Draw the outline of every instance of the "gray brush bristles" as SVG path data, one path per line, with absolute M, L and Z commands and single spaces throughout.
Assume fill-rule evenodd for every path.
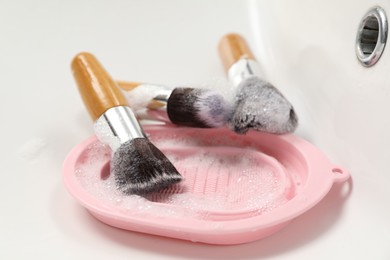
M 119 190 L 126 194 L 133 194 L 144 195 L 150 193 L 157 192 L 174 184 L 182 180 L 182 177 L 173 165 L 160 150 L 153 145 L 147 138 L 135 138 L 123 143 L 114 153 L 110 166 Z
M 167 113 L 171 122 L 178 125 L 205 128 L 221 127 L 225 125 L 231 113 L 231 106 L 225 100 L 223 96 L 216 91 L 206 89 L 184 88 L 175 88 L 172 92 L 167 103 Z
M 298 123 L 298 119 L 293 107 L 287 99 L 283 96 L 281 92 L 268 82 L 261 79 L 259 77 L 253 76 L 245 80 L 238 86 L 238 90 L 236 95 L 234 111 L 229 121 L 229 126 L 236 132 L 240 134 L 244 134 L 250 129 L 276 134 L 283 134 L 293 132 L 296 128 Z

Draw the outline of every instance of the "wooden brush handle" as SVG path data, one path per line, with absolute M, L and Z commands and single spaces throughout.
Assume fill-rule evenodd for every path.
M 79 91 L 86 107 L 92 119 L 95 121 L 109 108 L 117 106 L 128 106 L 127 102 L 116 83 L 99 62 L 92 54 L 83 52 L 75 56 L 71 64 L 74 77 L 78 86 Z
M 226 73 L 232 65 L 242 58 L 250 59 L 255 60 L 255 58 L 247 44 L 244 38 L 238 34 L 234 33 L 229 33 L 231 34 L 224 35 L 221 39 L 218 46 L 220 57 L 224 66 Z
M 136 88 L 140 85 L 143 84 L 138 82 L 121 81 L 116 81 L 119 87 L 124 90 L 126 91 L 130 91 Z

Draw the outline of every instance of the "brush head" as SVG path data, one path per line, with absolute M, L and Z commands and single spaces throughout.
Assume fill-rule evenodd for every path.
M 156 192 L 182 180 L 182 177 L 173 165 L 160 150 L 153 145 L 147 138 L 135 138 L 124 143 L 115 151 L 110 166 L 116 182 L 117 188 L 125 194 L 136 194 L 141 195 Z
M 250 129 L 276 134 L 283 134 L 293 132 L 296 128 L 298 123 L 298 119 L 293 107 L 287 99 L 283 96 L 281 92 L 268 82 L 265 81 L 257 77 L 250 77 L 242 82 L 238 87 L 235 103 L 235 109 L 229 123 L 230 127 L 237 133 L 244 134 Z
M 204 128 L 208 128 L 221 127 L 225 125 L 228 119 L 231 110 L 230 106 L 223 96 L 216 91 L 205 89 L 183 88 L 177 88 L 172 91 L 167 104 L 167 113 L 171 122 L 179 125 Z

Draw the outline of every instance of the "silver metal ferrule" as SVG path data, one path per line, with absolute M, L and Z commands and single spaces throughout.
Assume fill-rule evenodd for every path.
M 130 108 L 126 106 L 117 106 L 111 108 L 106 111 L 98 118 L 94 124 L 94 130 L 97 137 L 101 142 L 107 144 L 111 147 L 112 151 L 116 151 L 120 145 L 126 142 L 135 138 L 147 138 L 134 114 Z
M 164 86 L 166 85 L 150 84 L 145 83 L 138 86 L 133 90 L 129 92 L 125 91 L 125 95 L 129 103 L 134 105 L 137 118 L 144 120 L 160 121 L 165 122 L 170 122 L 169 118 L 167 114 L 167 107 L 168 101 L 172 93 L 173 89 L 172 87 Z
M 157 110 L 162 110 L 166 111 L 168 99 L 169 99 L 173 89 L 162 85 L 153 85 L 153 88 L 149 83 L 142 86 L 150 90 L 153 94 L 153 98 L 148 102 L 147 107 L 147 108 Z
M 242 58 L 231 66 L 227 73 L 229 81 L 233 83 L 236 87 L 237 86 L 245 79 L 252 76 L 260 76 L 262 75 L 260 67 L 257 61 L 250 59 L 248 59 Z

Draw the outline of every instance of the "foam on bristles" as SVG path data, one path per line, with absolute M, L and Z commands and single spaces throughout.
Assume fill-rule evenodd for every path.
M 269 83 L 257 77 L 253 76 L 243 81 L 238 87 L 235 103 L 234 111 L 230 121 L 230 127 L 236 132 L 241 134 L 246 133 L 249 129 L 253 129 L 270 133 L 281 134 L 293 132 L 297 128 L 298 119 L 292 106 L 288 100 L 284 97 L 280 91 Z
M 205 90 L 207 89 L 201 90 L 199 88 L 196 102 L 194 104 L 194 109 L 196 112 L 196 116 L 209 127 L 220 127 L 225 126 L 229 118 L 231 113 L 232 107 L 225 99 L 221 94 L 216 91 L 212 90 Z

